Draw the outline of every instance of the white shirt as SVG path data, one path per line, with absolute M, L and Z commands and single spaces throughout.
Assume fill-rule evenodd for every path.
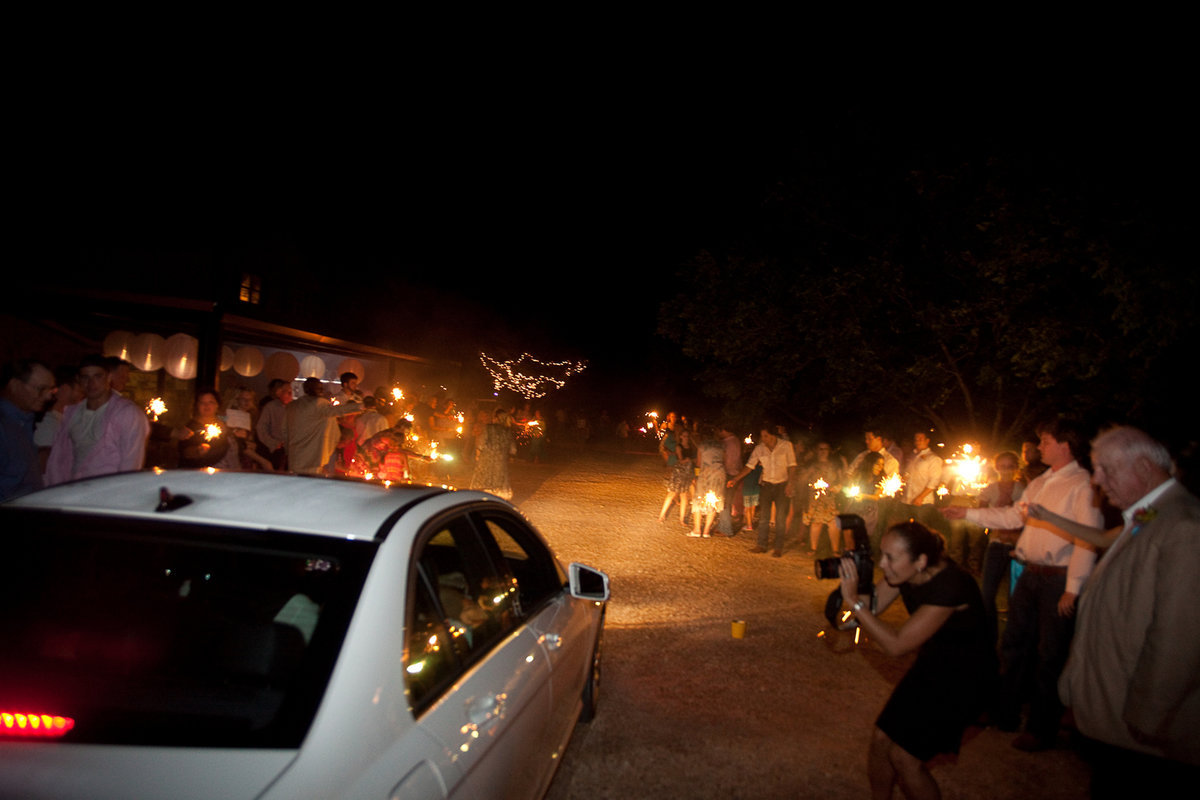
M 929 448 L 925 448 L 913 456 L 908 462 L 908 471 L 906 483 L 906 502 L 912 504 L 917 496 L 926 489 L 930 490 L 921 501 L 921 505 L 930 505 L 934 503 L 937 497 L 936 492 L 941 480 L 943 463 L 941 458 L 932 452 Z
M 1085 545 L 1076 546 L 1073 538 L 1065 536 L 1047 522 L 1025 518 L 1019 506 L 1009 507 L 967 509 L 967 519 L 977 524 L 998 529 L 1023 529 L 1013 554 L 1018 560 L 1041 565 L 1067 567 L 1066 592 L 1078 594 L 1095 565 L 1096 552 Z M 1089 472 L 1073 461 L 1057 470 L 1048 470 L 1029 484 L 1022 497 L 1022 504 L 1036 503 L 1061 516 L 1089 527 L 1099 528 L 1103 527 L 1103 516 L 1094 503 Z
M 763 472 L 759 482 L 775 484 L 787 482 L 789 476 L 788 468 L 797 466 L 792 444 L 780 438 L 773 450 L 767 448 L 765 444 L 759 443 L 752 452 L 746 465 L 747 469 L 752 470 L 759 464 L 763 464 Z

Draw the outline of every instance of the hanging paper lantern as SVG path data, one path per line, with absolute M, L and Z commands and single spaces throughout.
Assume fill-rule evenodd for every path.
M 347 372 L 355 374 L 361 381 L 365 378 L 364 366 L 358 359 L 348 358 L 341 362 L 337 368 L 336 374 L 339 376 Z
M 126 331 L 112 331 L 106 337 L 103 344 L 102 353 L 108 357 L 116 357 L 127 361 L 131 360 L 132 349 L 135 338 L 133 333 Z
M 219 371 L 227 371 L 232 368 L 234 360 L 234 353 L 233 348 L 228 345 L 222 345 Z
M 168 338 L 165 344 L 165 367 L 168 373 L 174 377 L 183 380 L 189 380 L 195 378 L 197 370 L 197 363 L 198 341 L 195 337 L 180 332 Z
M 129 361 L 139 370 L 149 372 L 162 368 L 165 355 L 165 342 L 161 336 L 151 333 L 143 333 L 134 337 L 129 350 Z
M 261 351 L 257 347 L 244 346 L 232 355 L 233 368 L 240 376 L 251 377 L 258 375 L 264 368 L 264 358 Z
M 326 374 L 326 365 L 321 357 L 314 355 L 308 355 L 300 363 L 300 370 L 299 375 L 304 378 L 313 377 L 323 379 Z
M 299 373 L 300 365 L 294 355 L 285 351 L 276 351 L 267 358 L 264 369 L 265 375 L 268 380 L 278 379 L 289 382 L 294 381 Z

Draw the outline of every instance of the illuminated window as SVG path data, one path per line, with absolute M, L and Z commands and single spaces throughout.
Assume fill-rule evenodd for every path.
M 261 280 L 260 276 L 248 273 L 243 273 L 241 280 L 239 292 L 239 301 L 252 304 L 259 304 L 261 292 Z

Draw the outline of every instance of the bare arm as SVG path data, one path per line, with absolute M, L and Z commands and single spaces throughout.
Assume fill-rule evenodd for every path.
M 950 617 L 956 609 L 948 606 L 924 605 L 917 609 L 901 627 L 898 631 L 878 619 L 865 604 L 853 613 L 858 623 L 867 633 L 889 655 L 898 656 L 913 652 L 932 637 L 936 632 Z M 857 569 L 852 559 L 843 557 L 840 567 L 843 597 L 853 596 L 857 588 Z M 886 609 L 899 594 L 899 589 L 881 581 L 875 590 L 879 603 L 879 611 Z
M 1033 503 L 1028 505 L 1027 510 L 1029 517 L 1047 522 L 1069 536 L 1082 540 L 1098 548 L 1107 548 L 1111 546 L 1123 529 L 1119 526 L 1106 531 L 1099 528 L 1090 527 L 1066 518 L 1049 510 L 1039 504 Z

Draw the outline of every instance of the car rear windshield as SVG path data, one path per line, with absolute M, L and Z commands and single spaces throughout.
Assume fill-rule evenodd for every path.
M 0 567 L 0 713 L 48 714 L 73 722 L 57 742 L 236 747 L 296 747 L 302 741 L 324 692 L 376 546 L 371 543 L 302 535 L 6 509 L 0 511 L 4 555 Z

